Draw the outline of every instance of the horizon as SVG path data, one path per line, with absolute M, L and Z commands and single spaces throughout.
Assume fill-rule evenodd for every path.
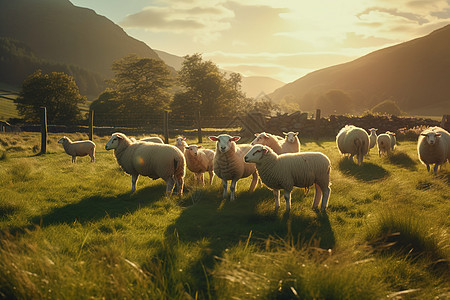
M 247 1 L 245 5 L 230 1 L 191 1 L 187 3 L 180 1 L 156 0 L 135 0 L 125 4 L 121 1 L 98 0 L 94 2 L 87 0 L 69 0 L 76 6 L 92 9 L 98 14 L 106 17 L 124 29 L 127 34 L 145 43 L 151 48 L 181 57 L 200 52 L 204 59 L 211 60 L 222 69 L 240 73 L 244 76 L 256 76 L 269 77 L 287 83 L 292 82 L 309 73 L 327 67 L 348 62 L 375 51 L 423 36 L 450 23 L 450 0 L 416 1 L 398 1 L 394 4 L 386 0 L 366 1 L 336 1 L 324 0 L 317 3 L 298 3 L 294 1 L 283 1 L 281 4 L 273 0 L 257 1 Z

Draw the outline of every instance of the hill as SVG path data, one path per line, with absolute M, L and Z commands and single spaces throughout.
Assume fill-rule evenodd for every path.
M 0 36 L 18 41 L 29 47 L 36 57 L 43 60 L 75 66 L 99 74 L 105 78 L 112 77 L 111 64 L 115 60 L 133 53 L 139 56 L 159 59 L 158 55 L 146 44 L 127 35 L 123 29 L 105 17 L 96 14 L 93 10 L 74 6 L 69 0 L 15 0 L 13 1 L 0 1 Z M 2 73 L 7 74 L 10 70 L 1 69 Z
M 404 112 L 437 115 L 450 112 L 450 87 L 448 83 L 450 75 L 450 24 L 426 36 L 376 51 L 350 62 L 315 71 L 301 78 L 278 89 L 269 96 L 276 102 L 283 100 L 297 102 L 303 110 L 312 110 L 317 107 L 319 99 L 329 92 L 335 90 L 340 90 L 352 100 L 355 112 L 362 112 L 387 99 L 393 99 Z

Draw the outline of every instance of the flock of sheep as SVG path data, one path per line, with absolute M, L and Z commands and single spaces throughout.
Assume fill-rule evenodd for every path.
M 175 145 L 164 144 L 158 136 L 136 140 L 121 133 L 114 133 L 105 146 L 106 151 L 114 149 L 114 154 L 118 163 L 124 171 L 132 176 L 132 192 L 136 191 L 136 183 L 140 174 L 154 179 L 162 178 L 166 183 L 166 197 L 174 192 L 182 196 L 186 167 L 194 174 L 195 182 L 204 184 L 204 173 L 209 172 L 209 183 L 211 184 L 215 175 L 221 179 L 223 184 L 223 197 L 227 198 L 228 182 L 230 180 L 230 200 L 234 201 L 237 180 L 253 175 L 249 190 L 253 191 L 259 179 L 269 188 L 273 190 L 276 210 L 280 208 L 280 190 L 284 190 L 284 196 L 286 204 L 286 212 L 289 212 L 291 204 L 291 193 L 294 187 L 308 188 L 314 185 L 315 191 L 313 209 L 317 209 L 320 203 L 322 212 L 326 210 L 331 191 L 330 175 L 331 163 L 328 157 L 320 152 L 300 152 L 300 143 L 297 132 L 284 133 L 285 138 L 264 132 L 256 135 L 255 139 L 249 144 L 235 144 L 241 137 L 224 134 L 208 137 L 217 144 L 215 151 L 195 145 L 188 145 L 183 137 L 177 137 Z M 351 125 L 346 125 L 336 136 L 337 148 L 342 155 L 356 156 L 358 164 L 362 165 L 364 156 L 368 154 L 369 150 L 377 145 L 379 155 L 388 154 L 395 148 L 396 142 L 395 133 L 389 131 L 377 136 L 375 128 L 370 129 L 370 136 L 364 129 Z M 439 127 L 432 127 L 423 131 L 419 137 L 417 147 L 419 160 L 430 170 L 430 165 L 434 164 L 434 173 L 437 174 L 438 168 L 450 158 L 450 133 Z M 57 142 L 63 145 L 65 152 L 72 156 L 72 162 L 76 162 L 76 157 L 90 155 L 91 162 L 95 162 L 95 144 L 90 140 L 73 142 L 68 137 L 63 137 Z

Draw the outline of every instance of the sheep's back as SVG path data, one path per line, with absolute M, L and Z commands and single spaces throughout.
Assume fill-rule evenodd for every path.
M 65 150 L 69 155 L 76 156 L 85 156 L 89 154 L 92 154 L 95 148 L 95 143 L 89 140 L 85 140 L 87 141 L 77 141 L 69 143 L 68 142 L 66 147 L 63 143 L 63 145 Z
M 346 136 L 345 134 L 344 142 L 344 146 L 347 152 L 346 153 L 354 154 L 358 154 L 358 150 L 355 142 L 358 138 L 361 141 L 362 145 L 362 153 L 363 155 L 367 154 L 367 153 L 369 149 L 369 136 L 365 130 L 361 128 L 353 126 L 350 130 L 348 130 Z

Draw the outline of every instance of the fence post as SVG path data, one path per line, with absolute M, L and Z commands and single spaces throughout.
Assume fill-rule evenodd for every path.
M 95 110 L 91 109 L 89 111 L 89 140 L 93 141 L 93 130 L 94 124 L 93 126 L 94 120 L 94 111 Z
M 169 144 L 169 136 L 168 121 L 168 117 L 169 111 L 165 110 L 164 112 L 163 125 L 164 131 L 165 143 L 168 144 Z
M 197 125 L 198 143 L 202 143 L 202 137 L 201 122 L 201 118 L 200 111 L 198 111 L 196 117 Z
M 47 138 L 47 116 L 46 107 L 42 107 L 40 108 L 41 112 L 41 150 L 40 154 L 46 154 Z
M 320 109 L 316 109 L 315 124 L 316 122 L 315 129 L 315 139 L 318 140 L 319 136 L 320 123 L 321 111 Z

